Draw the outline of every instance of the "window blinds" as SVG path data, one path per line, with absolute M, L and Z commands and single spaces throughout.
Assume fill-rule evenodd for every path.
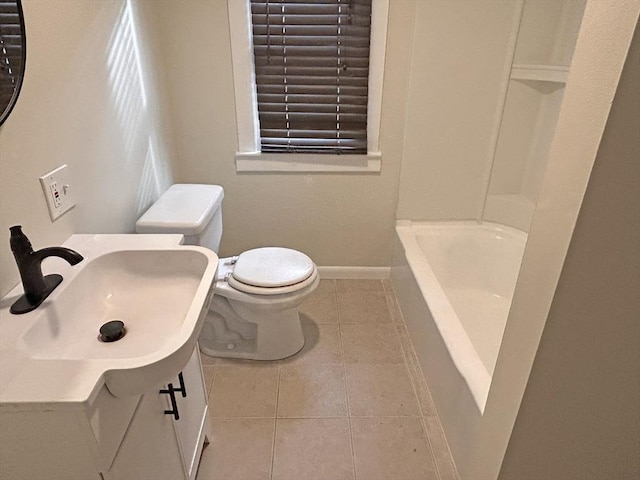
M 255 69 L 262 152 L 338 153 L 367 154 L 367 111 L 371 9 L 371 0 L 251 0 Z
M 24 47 L 22 44 L 22 29 L 20 17 L 19 7 L 16 0 L 0 0 L 0 114 L 10 102 L 19 87 L 24 58 Z

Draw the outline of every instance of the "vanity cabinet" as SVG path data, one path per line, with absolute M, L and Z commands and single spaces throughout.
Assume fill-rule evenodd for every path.
M 198 349 L 196 348 L 182 372 L 185 396 L 175 391 L 175 405 L 179 413 L 179 419 L 164 411 L 173 410 L 169 396 L 159 392 L 169 390 L 168 383 L 141 395 L 120 398 L 114 397 L 104 385 L 89 406 L 82 404 L 32 405 L 28 408 L 3 406 L 0 412 L 0 479 L 91 480 L 127 480 L 152 478 L 156 480 L 194 480 L 200 456 L 209 428 L 206 394 Z M 180 387 L 178 377 L 169 381 L 175 389 Z
M 104 475 L 105 480 L 125 480 L 137 478 L 151 478 L 159 480 L 195 479 L 200 456 L 209 427 L 205 389 L 199 355 L 196 350 L 178 378 L 154 391 L 144 394 L 112 466 Z M 174 400 L 170 398 L 173 390 Z

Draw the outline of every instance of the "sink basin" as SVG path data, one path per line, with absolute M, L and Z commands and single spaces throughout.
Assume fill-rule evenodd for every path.
M 213 252 L 197 247 L 178 247 L 173 249 L 112 251 L 91 259 L 70 279 L 36 311 L 37 317 L 19 339 L 19 347 L 28 352 L 30 358 L 37 360 L 61 360 L 96 363 L 104 366 L 104 381 L 113 395 L 120 396 L 142 393 L 163 383 L 178 373 L 187 362 L 196 344 L 211 297 L 211 288 L 217 266 L 217 258 Z M 126 334 L 117 341 L 103 342 L 99 333 L 102 325 L 113 320 L 123 321 Z

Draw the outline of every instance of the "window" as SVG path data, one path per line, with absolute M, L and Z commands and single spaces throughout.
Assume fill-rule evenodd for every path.
M 312 2 L 265 0 L 251 0 L 254 61 L 262 152 L 367 154 L 367 92 L 368 86 L 371 0 L 316 0 Z
M 381 155 L 378 150 L 379 125 L 388 0 L 228 0 L 229 7 L 238 129 L 239 152 L 236 156 L 237 171 L 379 171 Z

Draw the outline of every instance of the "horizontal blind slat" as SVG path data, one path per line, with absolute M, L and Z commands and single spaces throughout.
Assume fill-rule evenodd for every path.
M 264 137 L 264 143 L 272 145 L 282 145 L 305 146 L 311 146 L 316 147 L 329 146 L 334 147 L 341 144 L 348 146 L 356 147 L 362 143 L 362 139 L 342 138 L 338 137 L 316 138 L 291 138 L 269 137 Z
M 369 44 L 369 37 L 357 36 L 342 37 L 337 35 L 317 36 L 291 35 L 281 35 L 275 34 L 267 36 L 266 34 L 258 34 L 254 36 L 254 45 L 289 46 L 332 46 L 336 47 L 339 45 L 343 47 L 360 48 L 368 48 Z
M 301 24 L 291 25 L 286 23 L 275 25 L 273 23 L 261 25 L 254 23 L 252 31 L 254 35 L 264 35 L 309 36 L 326 36 L 335 37 L 339 35 L 343 37 L 364 37 L 368 38 L 370 29 L 368 25 L 337 24 L 334 19 L 334 22 L 328 25 L 306 24 Z M 281 21 L 284 18 L 280 16 Z
M 288 95 L 307 94 L 314 95 L 367 96 L 367 87 L 353 86 L 341 85 L 343 86 L 327 85 L 299 85 L 286 83 L 286 85 L 265 84 L 259 85 L 257 89 L 258 95 L 263 94 L 279 94 Z
M 285 111 L 301 113 L 309 112 L 330 113 L 336 113 L 336 105 L 326 104 L 295 104 L 290 102 L 286 104 L 278 103 L 262 103 L 260 106 L 260 112 L 287 112 Z M 340 111 L 344 113 L 355 113 L 367 115 L 367 106 L 365 105 L 340 104 Z
M 20 18 L 17 9 L 13 10 L 15 11 L 10 11 L 0 12 L 0 24 L 7 25 L 7 24 L 20 25 Z
M 292 103 L 309 104 L 313 103 L 318 104 L 338 104 L 338 95 L 324 95 L 296 94 L 288 95 L 288 98 L 281 94 L 258 94 L 258 102 L 275 103 Z M 367 97 L 363 96 L 342 96 L 340 99 L 342 103 L 354 105 L 367 105 Z
M 287 133 L 294 138 L 336 138 L 338 130 L 333 130 L 332 135 L 328 135 L 327 131 L 294 129 L 266 129 L 261 129 L 261 134 L 266 138 L 273 137 L 275 138 L 286 137 Z M 359 130 L 350 130 L 340 129 L 340 136 L 343 138 L 366 140 L 366 133 Z
M 370 24 L 369 18 L 360 16 L 354 16 L 347 13 L 327 14 L 319 14 L 311 16 L 307 15 L 288 14 L 285 16 L 275 13 L 265 14 L 267 13 L 252 13 L 252 24 L 255 26 L 260 26 L 268 24 L 273 25 L 337 25 L 338 19 L 342 25 L 352 25 L 365 26 Z
M 267 75 L 265 74 L 257 74 L 259 84 L 264 85 L 283 85 L 285 76 L 289 85 L 342 85 L 367 87 L 368 83 L 368 77 L 359 75 L 352 75 L 351 72 L 343 72 L 349 74 L 341 74 L 339 82 L 336 82 L 335 69 L 334 67 L 332 74 L 318 75 L 296 75 L 280 73 Z
M 296 4 L 300 5 L 307 4 L 335 4 L 339 2 L 339 0 L 268 0 L 268 4 L 283 4 L 287 5 Z M 360 5 L 371 6 L 371 0 L 341 0 L 342 5 L 349 3 L 355 5 Z M 250 0 L 250 4 L 265 4 L 267 0 Z M 6 0 L 0 0 L 1 1 L 8 1 Z
M 292 67 L 303 69 L 310 69 L 321 68 L 319 69 L 330 68 L 333 70 L 339 65 L 337 57 L 288 57 L 286 64 L 289 73 L 296 75 L 308 74 L 304 72 L 297 73 Z M 284 57 L 271 55 L 270 57 L 264 56 L 262 57 L 258 56 L 254 57 L 256 72 L 261 73 L 270 73 L 275 67 L 285 67 Z M 348 69 L 361 68 L 363 75 L 367 76 L 369 61 L 369 57 L 350 57 L 348 63 Z
M 335 58 L 338 54 L 338 50 L 337 46 L 292 46 L 286 48 L 286 57 L 307 57 L 322 56 Z M 285 56 L 285 47 L 281 45 L 272 45 L 269 46 L 265 45 L 254 45 L 254 54 L 256 57 L 261 56 Z M 369 57 L 369 47 L 345 46 L 341 48 L 340 58 L 345 58 L 354 57 L 365 58 Z
M 281 82 L 285 74 L 289 79 L 293 78 L 297 82 L 303 82 L 305 78 L 312 79 L 317 79 L 318 82 L 333 81 L 336 77 L 336 69 L 339 65 L 334 65 L 330 67 L 302 67 L 287 65 L 286 72 L 283 65 L 263 65 L 256 68 L 256 75 L 260 78 L 260 82 L 270 83 L 272 79 Z M 367 68 L 350 66 L 340 70 L 340 82 L 356 82 L 364 85 L 368 83 Z
M 313 125 L 317 125 L 319 129 L 324 129 L 335 128 L 336 122 L 339 121 L 347 123 L 355 123 L 366 124 L 366 114 L 357 113 L 335 112 L 263 112 L 258 113 L 262 124 L 268 124 L 281 122 L 293 124 L 295 123 Z
M 294 3 L 278 2 L 274 2 L 270 1 L 268 6 L 263 2 L 251 2 L 251 14 L 265 14 L 269 13 L 269 16 L 282 15 L 284 10 L 284 14 L 289 15 L 304 15 L 308 16 L 349 14 L 355 16 L 370 17 L 371 11 L 371 6 L 359 3 L 353 3 L 351 7 L 345 2 L 340 3 L 336 2 L 315 2 L 306 4 L 298 2 Z

